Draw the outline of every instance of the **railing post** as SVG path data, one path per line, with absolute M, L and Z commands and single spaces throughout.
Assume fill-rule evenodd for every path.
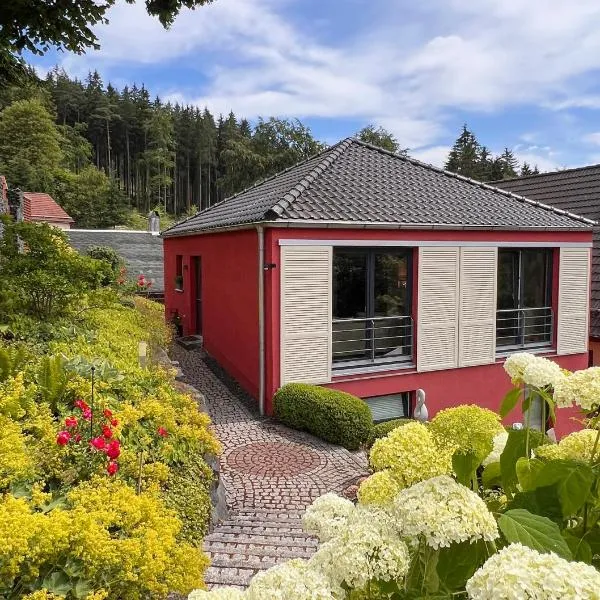
M 374 319 L 369 319 L 371 327 L 370 344 L 371 342 L 371 360 L 374 364 L 376 358 L 375 351 L 375 323 Z

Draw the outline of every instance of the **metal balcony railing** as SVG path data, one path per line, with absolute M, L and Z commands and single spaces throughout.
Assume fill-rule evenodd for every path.
M 332 324 L 332 348 L 333 366 L 336 370 L 340 369 L 383 364 L 392 364 L 408 362 L 412 359 L 413 337 L 413 319 L 409 316 L 392 316 L 388 317 L 380 317 L 353 319 L 333 319 Z
M 509 309 L 497 310 L 496 323 L 496 338 L 497 348 L 499 352 L 513 349 L 542 347 L 551 346 L 553 341 L 553 326 L 554 322 L 552 307 L 541 307 L 537 308 Z

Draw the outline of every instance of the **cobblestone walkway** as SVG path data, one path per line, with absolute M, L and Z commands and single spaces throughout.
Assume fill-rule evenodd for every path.
M 224 449 L 219 463 L 231 518 L 217 527 L 205 540 L 205 548 L 211 557 L 212 564 L 206 575 L 207 586 L 230 585 L 244 587 L 256 572 L 292 558 L 307 558 L 315 551 L 316 541 L 302 532 L 301 519 L 303 511 L 315 498 L 329 491 L 341 492 L 368 471 L 364 453 L 354 453 L 321 441 L 307 434 L 289 429 L 269 419 L 261 419 L 253 415 L 205 364 L 201 352 L 175 348 L 173 358 L 179 361 L 187 381 L 205 396 L 207 408 L 213 421 L 214 430 Z

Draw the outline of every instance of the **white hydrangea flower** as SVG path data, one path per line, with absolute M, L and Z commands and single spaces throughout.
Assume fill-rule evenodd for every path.
M 340 532 L 345 525 L 348 518 L 354 510 L 354 503 L 333 493 L 327 493 L 314 501 L 306 510 L 302 521 L 304 530 L 310 534 L 316 535 L 322 543 L 331 539 Z
M 554 391 L 554 399 L 558 407 L 569 407 L 575 404 L 580 406 L 586 411 L 590 411 L 600 406 L 600 367 L 590 367 L 588 369 L 577 371 L 557 382 Z
M 519 353 L 511 354 L 506 360 L 504 364 L 504 369 L 510 377 L 513 383 L 521 383 L 525 369 L 528 367 L 532 360 L 536 358 L 533 354 L 523 352 Z
M 401 535 L 408 538 L 423 536 L 427 545 L 435 549 L 449 546 L 453 543 L 468 541 L 473 542 L 480 539 L 491 541 L 496 539 L 499 535 L 495 519 L 479 496 L 450 477 L 443 475 L 416 484 L 400 492 L 393 503 L 392 513 L 396 520 L 396 524 Z
M 314 568 L 320 571 L 329 579 L 339 585 L 343 584 L 356 589 L 363 588 L 370 580 L 396 581 L 401 580 L 408 571 L 410 560 L 408 548 L 396 531 L 390 514 L 384 510 L 373 507 L 359 506 L 349 519 L 343 531 L 336 537 L 321 546 L 309 562 Z
M 475 572 L 465 586 L 470 600 L 600 600 L 600 573 L 593 566 L 578 562 L 570 562 L 553 553 L 543 554 L 520 544 L 511 544 L 487 560 L 485 564 Z
M 493 439 L 493 448 L 489 455 L 482 461 L 482 466 L 485 467 L 494 462 L 500 462 L 500 457 L 506 445 L 509 435 L 507 431 L 503 431 L 496 435 Z
M 557 363 L 542 357 L 533 357 L 524 369 L 521 378 L 524 383 L 530 386 L 541 388 L 549 386 L 555 387 L 560 380 L 566 378 L 561 369 Z
M 323 573 L 309 565 L 308 561 L 295 559 L 256 574 L 252 580 L 244 596 L 244 600 L 304 600 L 308 599 L 315 600 L 333 600 L 344 597 L 343 590 L 330 582 Z
M 188 596 L 188 600 L 244 600 L 245 596 L 244 592 L 235 588 L 229 587 L 225 587 L 221 588 L 217 588 L 210 591 L 200 590 L 193 590 Z

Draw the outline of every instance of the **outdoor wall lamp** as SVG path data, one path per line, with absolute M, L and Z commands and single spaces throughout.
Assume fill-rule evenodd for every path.
M 267 271 L 276 268 L 276 263 L 265 263 L 263 267 L 264 271 Z

